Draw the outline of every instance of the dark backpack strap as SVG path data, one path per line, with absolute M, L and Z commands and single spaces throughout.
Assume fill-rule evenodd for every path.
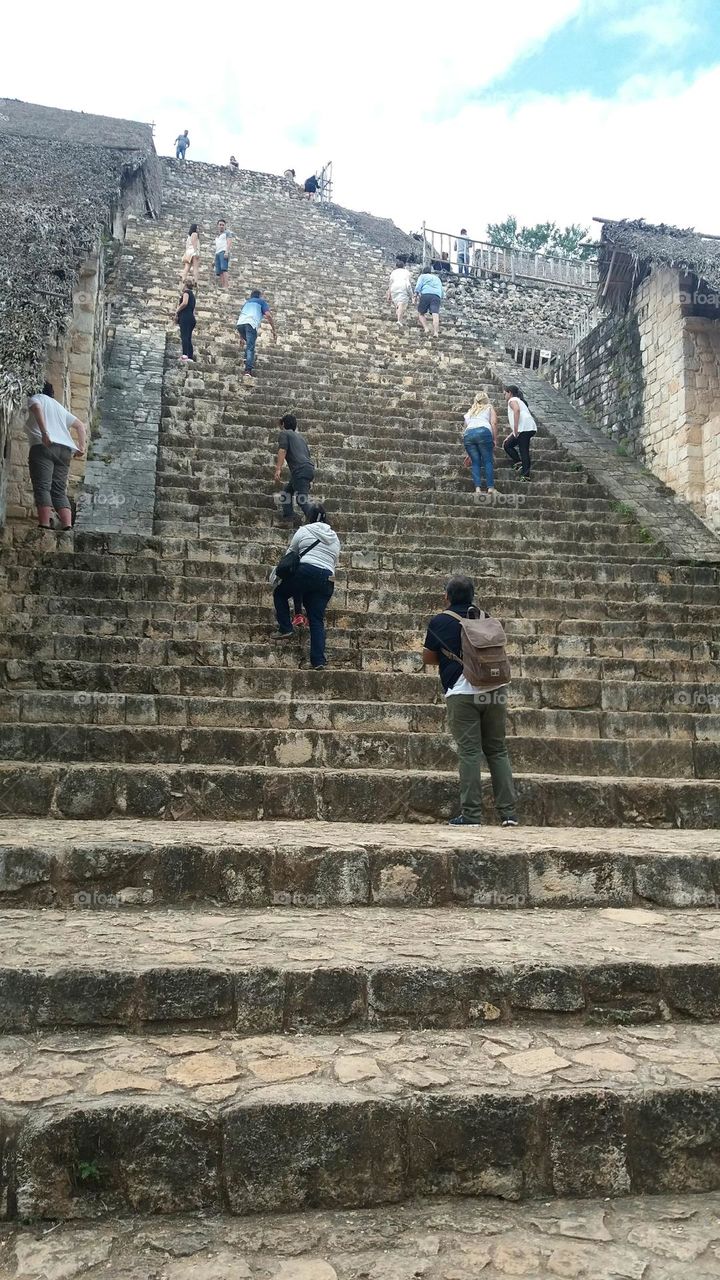
M 298 558 L 300 559 L 317 545 L 318 545 L 321 540 L 317 538 L 303 550 L 298 552 Z

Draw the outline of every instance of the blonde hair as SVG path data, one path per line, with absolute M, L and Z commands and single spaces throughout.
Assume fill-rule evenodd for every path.
M 479 391 L 476 395 L 474 400 L 468 412 L 468 417 L 474 417 L 481 413 L 490 403 L 489 397 L 485 391 Z

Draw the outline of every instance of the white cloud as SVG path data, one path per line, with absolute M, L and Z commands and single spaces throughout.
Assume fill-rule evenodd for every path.
M 581 93 L 563 96 L 533 94 L 519 59 L 573 17 L 591 12 L 596 0 L 516 0 L 512 7 L 478 3 L 440 15 L 435 0 L 372 0 L 352 9 L 322 0 L 204 11 L 184 0 L 153 7 L 129 0 L 103 31 L 71 5 L 61 9 L 42 0 L 33 9 L 41 35 L 28 57 L 27 28 L 20 18 L 5 20 L 3 93 L 32 101 L 155 121 L 157 150 L 167 153 L 178 131 L 190 128 L 191 158 L 225 162 L 232 151 L 243 166 L 278 172 L 292 164 L 301 179 L 328 159 L 334 160 L 338 201 L 392 217 L 409 230 L 423 222 L 450 229 L 465 225 L 476 235 L 511 211 L 524 221 L 588 222 L 593 214 L 640 216 L 715 229 L 715 191 L 705 179 L 706 121 L 714 121 L 720 85 L 720 68 L 709 68 L 692 83 L 657 75 L 634 77 L 612 101 Z M 492 97 L 492 79 L 516 66 L 515 97 Z M 611 9 L 612 21 L 649 21 L 645 2 L 632 11 Z
M 624 37 L 639 37 L 646 42 L 646 51 L 652 53 L 659 50 L 674 48 L 696 33 L 692 0 L 656 0 L 651 4 L 642 4 L 636 12 L 625 12 L 608 22 L 608 31 L 614 35 Z

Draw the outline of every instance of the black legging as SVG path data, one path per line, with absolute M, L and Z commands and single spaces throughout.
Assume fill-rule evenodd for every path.
M 526 431 L 520 431 L 516 437 L 512 433 L 503 443 L 503 447 L 512 464 L 521 464 L 522 476 L 529 476 L 531 463 L 530 456 L 530 445 L 534 432 Z
M 194 359 L 194 354 L 192 340 L 192 333 L 196 323 L 194 315 L 185 310 L 181 311 L 178 320 L 181 338 L 182 354 L 190 359 Z

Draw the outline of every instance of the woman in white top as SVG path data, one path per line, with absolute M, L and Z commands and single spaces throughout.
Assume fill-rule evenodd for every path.
M 189 228 L 183 260 L 183 270 L 181 278 L 183 285 L 189 278 L 192 284 L 197 284 L 200 249 L 198 230 L 198 224 L 194 223 Z
M 530 446 L 532 438 L 537 431 L 537 425 L 530 411 L 526 401 L 518 385 L 505 385 L 503 389 L 508 408 L 508 417 L 511 433 L 503 443 L 503 447 L 514 469 L 521 471 L 521 480 L 528 481 L 530 477 Z
M 412 296 L 412 283 L 410 273 L 405 262 L 398 257 L 395 268 L 391 273 L 386 297 L 388 302 L 395 306 L 398 325 L 402 326 L 405 313 Z
M 318 671 L 326 666 L 324 615 L 334 590 L 335 570 L 340 555 L 341 545 L 337 535 L 332 529 L 322 506 L 314 505 L 306 507 L 305 524 L 295 532 L 288 548 L 296 551 L 301 556 L 297 572 L 281 580 L 274 590 L 273 597 L 278 628 L 275 638 L 283 640 L 294 635 L 288 600 L 293 596 L 297 612 L 304 605 L 310 629 L 310 663 Z
M 482 493 L 483 469 L 488 494 L 495 494 L 494 479 L 493 451 L 497 442 L 497 416 L 486 392 L 480 390 L 468 411 L 464 416 L 463 444 L 466 452 L 466 464 L 471 467 L 476 497 Z

